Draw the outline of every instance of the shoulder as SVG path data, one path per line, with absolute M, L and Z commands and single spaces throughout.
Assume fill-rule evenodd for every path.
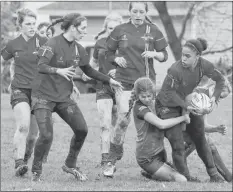
M 53 37 L 47 40 L 46 45 L 53 47 L 55 47 L 59 42 L 61 38 L 60 36 L 56 36 L 54 37 Z
M 75 41 L 75 47 L 76 45 L 80 52 L 81 51 L 85 51 L 85 49 L 83 45 L 82 45 L 77 41 Z
M 139 100 L 137 100 L 134 105 L 134 111 L 138 113 L 145 109 L 149 109 L 146 105 L 142 104 Z
M 14 47 L 16 45 L 21 43 L 21 35 L 18 35 L 16 38 L 12 39 L 9 40 L 6 44 L 6 46 L 10 47 Z
M 150 27 L 150 32 L 155 38 L 160 40 L 165 39 L 163 34 L 157 25 L 153 23 L 148 23 L 147 25 L 151 26 Z
M 79 43 L 76 41 L 75 42 L 75 46 L 77 46 L 78 52 L 78 53 L 80 56 L 80 57 L 84 58 L 85 57 L 86 59 L 86 55 L 88 59 L 89 58 L 88 53 L 87 53 L 85 48 Z
M 213 63 L 202 57 L 200 57 L 200 61 L 202 65 L 213 65 Z
M 204 71 L 208 72 L 208 70 L 210 70 L 211 68 L 215 68 L 214 67 L 213 63 L 209 61 L 202 57 L 200 57 L 200 64 Z
M 48 41 L 46 41 L 46 43 L 41 46 L 40 49 L 41 54 L 43 54 L 43 52 L 48 50 L 49 51 L 53 53 L 53 54 L 57 52 L 57 44 L 58 40 L 57 42 L 57 37 L 53 37 L 53 38 L 48 39 Z
M 122 23 L 122 24 L 116 26 L 115 29 L 123 29 L 129 26 L 131 24 L 127 22 L 126 23 Z
M 113 31 L 116 33 L 118 33 L 116 32 L 120 33 L 125 30 L 126 30 L 129 25 L 129 23 L 125 23 L 121 24 L 115 27 Z
M 98 39 L 95 44 L 95 47 L 99 48 L 97 47 L 103 47 L 103 46 L 106 42 L 107 37 L 103 37 L 99 39 Z
M 158 32 L 159 31 L 160 33 L 160 30 L 158 26 L 156 24 L 152 23 L 148 23 L 148 25 L 151 27 L 151 31 L 154 32 Z
M 139 101 L 136 101 L 134 106 L 133 115 L 134 113 L 134 118 L 141 119 L 139 120 L 144 120 L 144 115 L 145 117 L 146 113 L 151 112 L 151 111 L 148 106 L 147 106 L 143 104 Z

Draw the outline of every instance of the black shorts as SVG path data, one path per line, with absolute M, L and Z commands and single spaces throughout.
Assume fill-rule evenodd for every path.
M 57 110 L 55 109 L 59 109 L 66 108 L 68 106 L 76 105 L 78 104 L 74 101 L 70 99 L 70 100 L 63 102 L 58 102 L 50 101 L 38 96 L 34 96 L 34 94 L 31 98 L 32 100 L 31 104 L 31 108 L 32 112 L 37 109 L 41 108 L 43 109 L 47 109 L 51 111 L 51 112 L 55 112 Z
M 167 119 L 181 116 L 182 114 L 182 107 L 166 107 L 162 105 L 158 99 L 156 99 L 155 102 L 155 107 L 157 116 L 162 119 Z
M 12 84 L 11 87 L 11 92 L 10 103 L 12 107 L 12 110 L 15 106 L 16 105 L 21 102 L 25 102 L 29 104 L 30 107 L 31 105 L 31 91 L 33 90 L 25 88 L 20 88 L 14 87 Z
M 137 160 L 138 163 L 141 168 L 147 172 L 153 174 L 161 167 L 163 166 L 163 164 L 167 162 L 167 154 L 165 150 L 164 148 L 164 150 L 155 155 L 151 157 L 146 158 L 144 161 L 139 161 Z M 151 166 L 153 166 L 153 170 L 150 170 Z
M 96 101 L 102 99 L 112 99 L 113 101 L 114 106 L 116 103 L 115 94 L 114 92 L 109 85 L 107 85 L 103 84 L 102 87 L 102 88 L 97 89 L 96 92 Z

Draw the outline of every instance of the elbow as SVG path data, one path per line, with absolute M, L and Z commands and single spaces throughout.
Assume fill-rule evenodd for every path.
M 166 129 L 165 125 L 160 125 L 160 129 L 162 130 Z
M 166 126 L 163 120 L 160 120 L 159 125 L 158 123 L 158 128 L 164 130 L 162 129 L 166 129 Z
M 160 52 L 163 54 L 163 58 L 158 61 L 162 62 L 166 62 L 168 58 L 168 53 L 166 49 Z

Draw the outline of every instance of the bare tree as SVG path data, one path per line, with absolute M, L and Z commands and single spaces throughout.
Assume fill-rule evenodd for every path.
M 15 19 L 14 14 L 19 7 L 20 9 L 21 4 L 22 3 L 18 1 L 12 2 L 6 1 L 2 1 L 1 4 L 1 49 L 3 48 L 10 39 L 14 38 L 14 33 L 17 29 L 15 24 L 16 20 Z M 1 89 L 3 93 L 8 92 L 8 91 L 7 87 L 9 86 L 11 78 L 10 77 L 9 67 L 10 67 L 11 60 L 9 61 L 8 61 L 1 63 L 1 69 L 2 73 L 1 74 L 1 78 L 2 84 Z
M 165 29 L 168 39 L 168 44 L 170 45 L 173 55 L 176 60 L 179 60 L 181 56 L 181 42 L 178 37 L 175 30 L 172 19 L 168 12 L 167 6 L 165 1 L 155 1 L 153 3 L 158 12 Z
M 181 50 L 182 42 L 184 39 L 187 24 L 190 19 L 193 19 L 193 15 L 196 13 L 197 25 L 201 28 L 202 26 L 203 28 L 203 35 L 206 31 L 206 26 L 211 26 L 211 23 L 205 15 L 200 15 L 196 12 L 201 13 L 207 13 L 208 10 L 210 14 L 210 11 L 214 12 L 222 17 L 222 22 L 226 20 L 227 19 L 231 19 L 230 25 L 232 22 L 232 11 L 229 13 L 223 12 L 224 8 L 220 10 L 219 6 L 224 2 L 212 2 L 205 4 L 205 2 L 189 2 L 189 8 L 183 20 L 180 34 L 177 34 L 174 27 L 173 22 L 168 10 L 167 6 L 167 2 L 163 1 L 155 1 L 153 2 L 152 2 L 154 6 L 157 10 L 159 14 L 161 20 L 164 26 L 167 35 L 168 41 L 169 44 L 173 54 L 175 60 L 179 60 L 181 57 Z M 227 46 L 223 46 L 227 43 L 226 42 L 222 42 L 222 47 L 218 48 L 214 48 L 213 44 L 214 45 L 215 45 L 220 42 L 216 38 L 216 42 L 212 44 L 212 46 L 207 51 L 203 53 L 203 55 L 219 53 L 223 53 L 232 50 L 232 43 L 230 39 L 231 44 L 226 47 Z M 232 33 L 232 26 L 230 27 L 214 29 L 218 30 L 219 34 L 223 33 L 223 31 L 227 31 Z M 205 35 L 208 37 L 208 34 Z

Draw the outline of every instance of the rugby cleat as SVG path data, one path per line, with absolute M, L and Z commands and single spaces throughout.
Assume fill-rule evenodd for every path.
M 74 175 L 77 180 L 84 181 L 88 180 L 87 176 L 80 171 L 80 168 L 76 167 L 77 168 L 70 168 L 65 165 L 63 165 L 62 168 L 64 172 L 69 173 L 73 175 Z
M 110 162 L 108 162 L 103 172 L 103 175 L 106 177 L 113 177 L 114 172 L 116 172 L 116 168 L 115 165 L 114 165 Z
M 32 180 L 33 182 L 37 182 L 41 181 L 41 174 L 36 172 L 32 172 Z
M 22 176 L 27 173 L 28 169 L 28 166 L 25 164 L 21 165 L 19 165 L 16 169 L 15 174 L 17 177 Z
M 24 161 L 23 159 L 19 159 L 15 161 L 15 174 L 17 177 L 22 176 L 27 173 L 28 169 L 28 167 Z

